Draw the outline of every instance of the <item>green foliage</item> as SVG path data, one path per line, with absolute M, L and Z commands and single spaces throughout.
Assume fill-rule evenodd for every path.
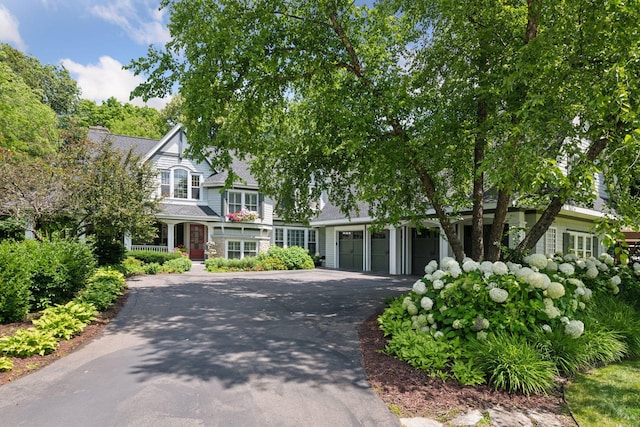
M 30 279 L 29 271 L 20 252 L 18 250 L 19 244 L 3 240 L 0 244 L 0 323 L 9 323 L 22 321 L 25 318 L 29 311 L 31 295 L 30 288 Z
M 119 240 L 105 239 L 97 239 L 93 245 L 93 251 L 99 266 L 112 265 L 117 265 L 122 263 L 125 257 L 126 249 L 124 245 Z
M 280 260 L 285 265 L 287 270 L 312 269 L 315 267 L 312 259 L 307 250 L 297 246 L 293 246 L 285 248 L 282 248 L 274 245 L 270 247 L 266 253 L 261 254 L 257 257 L 259 261 L 268 258 L 274 258 Z
M 190 270 L 192 266 L 192 261 L 187 257 L 182 256 L 170 259 L 163 264 L 161 271 L 169 273 L 183 273 Z
M 148 263 L 150 264 L 145 264 L 143 268 L 145 274 L 155 275 L 161 271 L 162 267 L 160 264 L 156 263 Z
M 539 352 L 524 337 L 505 333 L 500 333 L 478 343 L 476 350 L 477 366 L 489 375 L 488 383 L 497 389 L 501 389 L 516 393 L 521 393 L 526 395 L 547 393 L 552 390 L 555 384 L 555 378 L 558 372 L 554 363 L 548 360 L 544 360 Z
M 180 253 L 176 252 L 161 252 L 146 250 L 132 250 L 127 252 L 126 256 L 135 258 L 147 264 L 152 263 L 164 264 L 168 261 L 174 259 L 182 258 L 183 257 Z
M 45 318 L 50 315 L 54 316 L 62 314 L 67 314 L 83 323 L 83 324 L 87 325 L 93 321 L 98 312 L 96 308 L 92 305 L 87 303 L 83 303 L 76 301 L 71 301 L 64 305 L 59 305 L 45 309 L 42 314 L 42 315 L 38 320 Z
M 131 256 L 127 256 L 122 263 L 123 274 L 126 276 L 130 276 L 140 274 L 144 274 L 143 262 L 136 258 Z
M 87 286 L 81 291 L 76 299 L 79 302 L 91 304 L 99 311 L 105 311 L 113 304 L 118 297 L 123 294 L 126 287 L 126 283 L 124 275 L 115 269 L 109 268 L 100 268 L 94 273 L 88 281 Z
M 4 356 L 0 357 L 0 372 L 12 371 L 13 367 L 13 362 L 8 358 Z
M 58 340 L 51 332 L 47 332 L 33 328 L 27 329 L 18 329 L 12 336 L 0 338 L 0 353 L 10 356 L 17 357 L 28 357 L 37 354 L 41 356 L 52 352 L 58 348 Z
M 79 290 L 83 288 L 87 280 L 94 270 L 95 262 L 91 249 L 84 243 L 62 240 L 58 240 L 39 242 L 32 240 L 26 240 L 20 244 L 19 250 L 30 272 L 31 290 L 34 302 L 34 308 L 40 309 L 57 304 L 63 304 L 71 300 Z
M 631 358 L 640 359 L 640 311 L 632 306 L 626 303 L 626 298 L 622 297 L 616 297 L 604 294 L 599 296 L 589 308 L 585 321 L 586 326 L 592 326 L 597 329 L 613 332 L 627 346 L 627 350 L 626 354 Z M 632 281 L 628 279 L 624 284 L 623 289 L 634 286 Z
M 212 258 L 207 259 L 205 262 L 206 271 L 214 272 L 235 271 L 250 271 L 255 270 L 258 263 L 256 257 L 247 257 L 240 259 Z
M 38 319 L 32 321 L 38 330 L 50 333 L 55 337 L 59 339 L 69 339 L 80 332 L 94 319 L 97 312 L 96 308 L 90 304 L 72 301 L 66 304 L 47 308 Z

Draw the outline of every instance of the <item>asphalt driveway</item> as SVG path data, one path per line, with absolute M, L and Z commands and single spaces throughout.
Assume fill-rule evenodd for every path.
M 386 277 L 326 270 L 227 274 L 204 273 L 202 265 L 194 265 L 193 271 L 180 275 L 145 276 L 129 281 L 130 294 L 127 304 L 100 337 L 82 349 L 28 376 L 0 388 L 0 426 L 244 426 L 332 426 L 400 426 L 400 422 L 369 388 L 361 364 L 357 330 L 362 321 L 381 305 L 384 298 L 407 291 L 414 280 L 406 277 Z

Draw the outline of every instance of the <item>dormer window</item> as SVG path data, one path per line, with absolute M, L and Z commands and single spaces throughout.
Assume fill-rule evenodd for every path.
M 258 212 L 258 192 L 234 191 L 228 191 L 228 204 L 229 212 L 238 212 L 242 210 L 245 210 L 253 212 Z
M 174 169 L 172 170 L 165 170 L 161 171 L 160 182 L 160 196 L 168 198 L 200 200 L 201 196 L 201 184 L 202 182 L 201 175 L 193 173 L 185 169 Z

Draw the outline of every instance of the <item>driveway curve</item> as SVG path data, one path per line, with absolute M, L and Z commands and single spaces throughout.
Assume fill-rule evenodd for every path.
M 384 298 L 406 292 L 414 280 L 404 277 L 390 277 L 326 270 L 279 272 L 210 274 L 198 263 L 191 271 L 182 275 L 143 276 L 129 281 L 130 293 L 127 303 L 101 336 L 83 348 L 32 374 L 0 388 L 0 425 L 5 426 L 279 426 L 332 426 L 400 426 L 400 422 L 369 388 L 361 362 L 357 330 L 361 322 L 383 303 Z

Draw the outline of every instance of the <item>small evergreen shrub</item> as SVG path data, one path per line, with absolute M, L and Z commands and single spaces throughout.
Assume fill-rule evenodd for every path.
M 39 242 L 32 240 L 25 240 L 20 247 L 20 251 L 30 271 L 31 289 L 34 304 L 32 308 L 39 310 L 57 304 L 63 304 L 71 300 L 78 291 L 83 288 L 88 278 L 95 269 L 95 261 L 91 249 L 84 243 L 61 240 Z
M 128 255 L 122 263 L 122 272 L 126 277 L 145 273 L 142 261 L 138 259 Z
M 258 260 L 260 261 L 266 258 L 275 258 L 280 260 L 285 265 L 287 270 L 312 269 L 315 267 L 312 257 L 309 254 L 307 250 L 297 246 L 282 248 L 277 246 L 273 246 L 265 253 L 258 255 Z
M 12 336 L 0 338 L 0 353 L 10 356 L 17 357 L 27 357 L 38 354 L 42 356 L 50 353 L 57 349 L 58 345 L 58 341 L 51 333 L 33 328 L 27 329 L 18 329 Z
M 79 302 L 91 304 L 100 312 L 107 310 L 124 291 L 126 288 L 126 283 L 124 275 L 115 269 L 102 267 L 95 272 L 89 280 L 86 287 L 77 296 L 76 301 Z
M 102 266 L 111 265 L 119 265 L 125 259 L 126 248 L 121 242 L 113 240 L 101 238 L 97 238 L 93 245 L 93 252 L 97 260 L 98 265 Z
M 18 250 L 20 244 L 7 241 L 0 242 L 0 324 L 9 323 L 22 321 L 29 312 L 31 295 L 29 273 L 27 266 Z
M 154 275 L 160 272 L 162 267 L 159 263 L 148 263 L 150 264 L 145 264 L 143 267 L 145 275 L 146 274 Z
M 183 273 L 190 270 L 192 266 L 192 262 L 188 257 L 181 257 L 168 260 L 162 267 L 161 271 L 169 273 Z
M 127 252 L 126 256 L 135 258 L 141 261 L 146 264 L 156 263 L 162 265 L 166 262 L 172 259 L 177 259 L 183 257 L 181 253 L 177 252 L 159 252 L 147 250 L 133 250 Z

